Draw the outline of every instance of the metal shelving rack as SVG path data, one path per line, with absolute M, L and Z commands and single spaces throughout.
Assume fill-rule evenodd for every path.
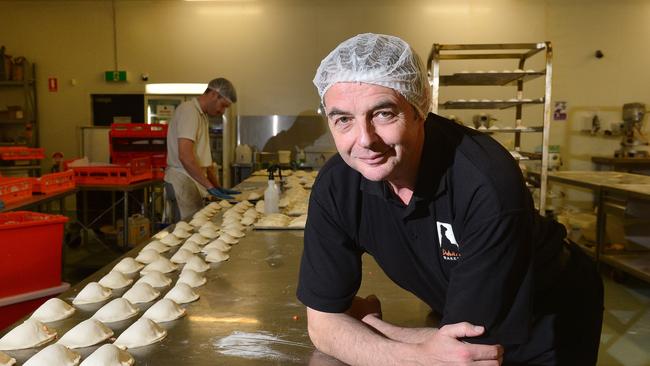
M 514 126 L 497 130 L 488 130 L 487 133 L 514 133 L 514 148 L 522 160 L 541 160 L 539 211 L 544 216 L 546 207 L 548 164 L 548 150 L 551 110 L 552 49 L 550 41 L 541 43 L 485 44 L 433 44 L 427 63 L 430 84 L 432 89 L 432 111 L 437 114 L 439 109 L 464 109 L 487 110 L 514 109 L 515 119 Z M 440 88 L 444 86 L 516 86 L 516 95 L 511 100 L 460 100 L 440 101 Z M 517 70 L 506 72 L 463 72 L 446 75 L 440 75 L 441 61 L 474 60 L 498 60 L 511 59 L 517 61 Z M 521 133 L 542 133 L 542 154 L 521 151 Z M 523 108 L 530 105 L 543 105 L 543 125 L 527 126 L 522 120 Z M 538 78 L 544 78 L 544 96 L 534 99 L 524 99 L 524 83 Z M 541 70 L 525 70 L 526 62 L 538 54 L 545 56 L 545 68 Z
M 5 89 L 11 89 L 20 90 L 24 97 L 24 101 L 22 106 L 24 115 L 23 118 L 18 119 L 12 118 L 0 118 L 0 128 L 9 128 L 13 126 L 21 126 L 25 127 L 31 123 L 32 137 L 26 142 L 26 146 L 35 147 L 39 146 L 37 119 L 35 73 L 35 64 L 32 64 L 25 68 L 25 74 L 23 80 L 14 80 L 0 81 L 0 88 Z M 12 145 L 16 145 L 14 142 Z

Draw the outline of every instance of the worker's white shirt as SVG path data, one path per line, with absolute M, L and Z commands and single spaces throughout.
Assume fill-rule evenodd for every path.
M 207 114 L 202 111 L 197 99 L 193 98 L 192 100 L 184 102 L 178 106 L 168 128 L 167 139 L 167 167 L 164 180 L 173 185 L 177 195 L 186 196 L 191 191 L 198 190 L 198 195 L 192 194 L 193 197 L 199 197 L 208 195 L 206 189 L 192 178 L 183 166 L 180 160 L 178 146 L 178 138 L 186 138 L 194 141 L 194 153 L 197 164 L 202 168 L 206 169 L 212 165 L 212 158 L 210 149 L 209 132 L 209 122 Z M 193 206 L 198 202 L 187 202 Z M 194 183 L 195 188 L 189 183 Z
M 207 114 L 202 111 L 197 99 L 193 98 L 192 100 L 184 102 L 178 106 L 168 128 L 167 139 L 167 166 L 181 171 L 188 175 L 183 166 L 179 158 L 178 143 L 178 138 L 186 138 L 194 141 L 194 151 L 196 161 L 200 167 L 206 168 L 212 165 L 212 158 L 210 149 L 209 132 L 209 120 Z

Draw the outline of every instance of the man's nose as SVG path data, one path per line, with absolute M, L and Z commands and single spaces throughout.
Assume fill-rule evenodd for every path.
M 378 139 L 378 135 L 376 134 L 375 127 L 371 121 L 365 121 L 364 123 L 360 123 L 358 128 L 359 128 L 358 144 L 362 147 L 366 148 L 370 148 L 376 143 Z

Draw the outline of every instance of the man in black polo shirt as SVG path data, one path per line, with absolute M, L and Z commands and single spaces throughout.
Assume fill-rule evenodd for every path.
M 371 365 L 433 364 L 520 365 L 595 365 L 601 329 L 603 300 L 602 283 L 593 263 L 579 250 L 564 244 L 564 227 L 537 214 L 515 159 L 492 138 L 428 112 L 431 101 L 428 83 L 421 61 L 408 44 L 396 37 L 363 33 L 342 43 L 323 60 L 314 79 L 339 153 L 323 167 L 312 189 L 297 296 L 307 306 L 309 334 L 317 348 L 350 364 Z M 362 279 L 361 254 L 370 253 L 388 276 L 398 285 L 415 294 L 442 315 L 440 328 L 403 328 L 381 321 L 379 301 L 375 298 L 362 299 L 356 296 Z

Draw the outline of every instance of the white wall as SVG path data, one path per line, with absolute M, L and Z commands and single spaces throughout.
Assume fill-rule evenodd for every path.
M 616 142 L 571 133 L 571 123 L 582 123 L 589 111 L 608 110 L 607 118 L 613 118 L 624 102 L 650 102 L 649 73 L 645 67 L 650 57 L 650 1 L 620 0 L 546 0 L 445 0 L 441 1 L 397 0 L 225 0 L 196 2 L 174 1 L 136 1 L 116 0 L 117 48 L 119 68 L 129 71 L 129 83 L 110 84 L 103 81 L 103 71 L 113 69 L 112 16 L 110 1 L 8 1 L 0 2 L 0 41 L 12 55 L 23 55 L 38 65 L 38 94 L 42 144 L 48 152 L 62 151 L 68 156 L 76 155 L 78 148 L 76 127 L 90 124 L 90 93 L 144 92 L 144 83 L 139 80 L 140 73 L 149 73 L 149 82 L 205 82 L 216 76 L 225 76 L 235 83 L 239 96 L 238 110 L 243 115 L 298 114 L 317 109 L 319 99 L 310 81 L 320 60 L 340 41 L 360 32 L 379 32 L 397 35 L 410 42 L 423 58 L 427 57 L 432 43 L 484 43 L 553 41 L 554 47 L 554 66 L 553 99 L 569 101 L 570 121 L 553 123 L 552 143 L 561 144 L 569 167 L 589 166 L 587 155 L 595 153 L 607 154 L 615 148 Z M 59 91 L 54 94 L 47 91 L 47 77 L 59 78 Z M 596 48 L 604 51 L 605 57 L 599 61 L 593 55 Z M 580 142 L 581 151 L 574 150 L 571 143 Z M 76 87 L 69 83 L 76 78 Z

